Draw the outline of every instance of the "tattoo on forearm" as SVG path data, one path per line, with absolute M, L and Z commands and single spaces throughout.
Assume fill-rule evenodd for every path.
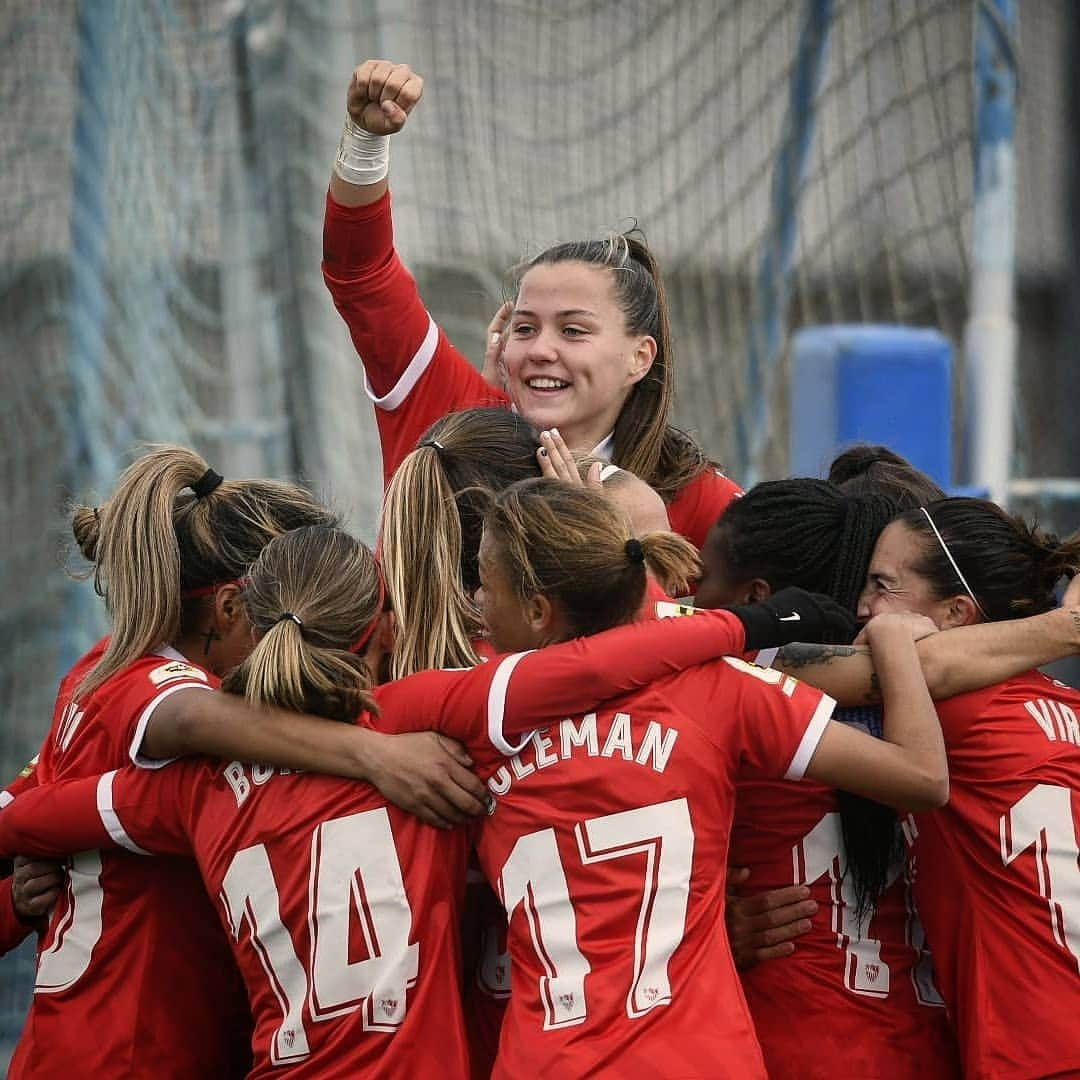
M 866 695 L 866 702 L 869 704 L 877 704 L 881 702 L 882 698 L 881 689 L 879 679 L 876 671 L 871 671 L 870 676 L 870 688 Z
M 798 642 L 783 646 L 777 652 L 776 661 L 783 665 L 785 669 L 794 669 L 813 664 L 827 664 L 839 657 L 849 657 L 858 654 L 860 650 L 854 646 L 805 643 Z

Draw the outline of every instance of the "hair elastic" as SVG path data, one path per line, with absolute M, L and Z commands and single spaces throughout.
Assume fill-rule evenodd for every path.
M 991 621 L 965 578 L 944 539 L 926 507 L 920 507 L 951 566 L 969 596 L 984 619 Z
M 195 495 L 196 499 L 202 499 L 214 491 L 224 480 L 223 476 L 219 474 L 212 468 L 208 468 L 203 475 L 189 486 Z
M 283 612 L 275 621 L 275 625 L 286 620 L 291 620 L 302 632 L 303 624 L 299 617 L 293 613 L 289 612 Z
M 445 448 L 437 439 L 430 439 L 422 441 L 418 445 L 418 447 L 433 447 L 437 452 L 441 452 L 445 450 Z
M 636 538 L 632 538 L 626 541 L 624 550 L 627 556 L 632 562 L 640 563 L 644 563 L 645 559 L 645 553 L 641 542 Z
M 385 581 L 381 569 L 377 564 L 378 584 L 378 597 L 375 614 L 357 641 L 349 647 L 348 651 L 355 654 L 360 653 L 367 644 L 376 628 L 384 606 L 386 595 Z

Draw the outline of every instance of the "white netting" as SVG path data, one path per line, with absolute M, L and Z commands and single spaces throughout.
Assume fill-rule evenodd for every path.
M 428 80 L 425 99 L 392 151 L 398 243 L 433 313 L 467 354 L 477 357 L 506 266 L 551 242 L 639 221 L 669 274 L 679 372 L 678 417 L 738 479 L 752 461 L 765 476 L 785 471 L 784 342 L 794 326 L 810 321 L 881 320 L 941 325 L 956 340 L 962 322 L 971 199 L 971 41 L 974 0 L 726 0 L 722 3 L 675 0 L 249 0 L 8 0 L 0 10 L 0 169 L 0 349 L 0 459 L 5 480 L 0 576 L 6 651 L 0 676 L 0 760 L 11 773 L 45 732 L 60 669 L 102 626 L 96 599 L 67 585 L 58 567 L 66 495 L 104 495 L 138 439 L 193 443 L 225 473 L 311 477 L 370 537 L 380 494 L 377 443 L 356 360 L 319 277 L 322 203 L 352 66 L 370 55 L 406 60 Z M 809 48 L 805 20 L 815 12 L 829 14 L 823 50 Z M 806 161 L 779 190 L 775 178 L 783 147 Z M 793 95 L 800 55 L 819 76 Z M 753 397 L 767 391 L 760 429 Z

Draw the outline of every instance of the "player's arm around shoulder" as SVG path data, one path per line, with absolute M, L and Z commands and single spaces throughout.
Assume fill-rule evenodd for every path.
M 884 716 L 884 737 L 880 740 L 838 722 L 828 722 L 804 771 L 808 777 L 903 810 L 929 810 L 945 804 L 949 793 L 948 767 L 941 727 L 923 675 L 914 639 L 936 631 L 936 626 L 921 616 L 891 614 L 874 617 L 863 630 L 872 652 L 881 687 Z

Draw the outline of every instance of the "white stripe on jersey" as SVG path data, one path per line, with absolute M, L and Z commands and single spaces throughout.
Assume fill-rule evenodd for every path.
M 149 769 L 159 769 L 171 763 L 176 758 L 156 759 L 146 757 L 142 752 L 142 745 L 150 719 L 160 703 L 173 694 L 182 690 L 194 689 L 212 691 L 212 687 L 207 684 L 188 680 L 165 688 L 147 704 L 137 722 L 136 729 L 129 747 L 129 756 L 133 764 L 139 767 Z
M 528 743 L 532 736 L 531 732 L 526 734 L 519 744 L 513 745 L 507 741 L 503 732 L 503 724 L 507 692 L 510 678 L 516 666 L 530 651 L 508 655 L 499 663 L 489 689 L 488 700 L 488 737 L 493 746 L 506 756 L 513 756 L 522 750 Z
M 102 775 L 99 779 L 97 789 L 97 808 L 103 825 L 113 841 L 122 847 L 136 854 L 147 855 L 152 854 L 134 843 L 122 825 L 114 809 L 112 785 L 117 769 Z
M 393 388 L 381 398 L 376 395 L 366 375 L 364 379 L 365 392 L 375 406 L 386 411 L 392 411 L 401 405 L 423 375 L 433 358 L 437 348 L 439 332 L 438 326 L 429 314 L 429 324 L 427 334 L 410 362 Z
M 836 705 L 835 700 L 827 695 L 823 695 L 809 723 L 785 775 L 785 779 L 792 780 L 802 779 L 822 737 L 826 726 L 830 720 Z

